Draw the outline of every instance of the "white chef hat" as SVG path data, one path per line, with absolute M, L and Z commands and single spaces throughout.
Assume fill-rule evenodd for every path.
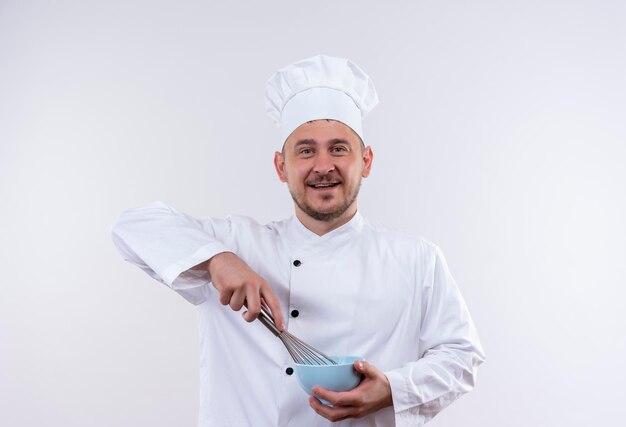
M 340 121 L 351 128 L 363 139 L 362 120 L 368 112 L 378 104 L 378 97 L 373 83 L 365 72 L 350 60 L 323 55 L 318 55 L 294 63 L 277 71 L 266 83 L 266 108 L 269 115 L 280 128 L 283 144 L 289 135 L 298 127 L 308 121 L 320 119 L 332 119 Z

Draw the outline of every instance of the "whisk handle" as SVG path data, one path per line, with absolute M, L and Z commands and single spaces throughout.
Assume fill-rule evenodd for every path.
M 271 331 L 274 335 L 278 337 L 281 333 L 281 332 L 276 326 L 273 320 L 273 318 L 263 307 L 257 319 Z

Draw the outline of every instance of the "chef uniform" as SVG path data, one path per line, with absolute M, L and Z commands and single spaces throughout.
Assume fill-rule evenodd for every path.
M 433 243 L 371 222 L 358 212 L 345 224 L 319 237 L 294 217 L 264 225 L 244 216 L 194 218 L 159 201 L 123 212 L 111 229 L 112 237 L 123 257 L 197 306 L 199 313 L 200 347 L 200 427 L 295 426 L 420 426 L 474 385 L 477 367 L 484 359 L 478 336 L 465 304 L 440 250 Z M 192 268 L 221 252 L 233 252 L 270 284 L 286 314 L 286 330 L 329 355 L 359 355 L 385 373 L 391 386 L 393 405 L 364 417 L 332 423 L 309 408 L 305 392 L 298 385 L 293 370 L 293 362 L 282 343 L 259 322 L 246 323 L 238 313 L 220 304 L 208 272 Z M 319 55 L 279 70 L 268 82 L 268 108 L 280 121 L 283 140 L 300 124 L 312 119 L 327 118 L 343 121 L 362 137 L 361 117 L 378 102 L 373 86 L 363 71 L 348 60 Z

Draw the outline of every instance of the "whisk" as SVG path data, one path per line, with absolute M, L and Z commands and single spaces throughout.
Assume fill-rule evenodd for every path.
M 280 331 L 275 324 L 273 318 L 263 306 L 257 319 L 271 331 L 276 336 L 281 340 L 295 363 L 309 365 L 335 365 L 338 363 L 330 357 L 318 350 L 286 331 Z

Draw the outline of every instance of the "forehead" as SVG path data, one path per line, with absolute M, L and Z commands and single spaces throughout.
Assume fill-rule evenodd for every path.
M 294 147 L 299 141 L 308 140 L 312 143 L 324 144 L 332 141 L 343 140 L 347 141 L 352 144 L 360 144 L 360 138 L 350 127 L 341 122 L 334 120 L 321 119 L 304 123 L 294 130 L 291 135 L 287 138 L 284 148 Z

